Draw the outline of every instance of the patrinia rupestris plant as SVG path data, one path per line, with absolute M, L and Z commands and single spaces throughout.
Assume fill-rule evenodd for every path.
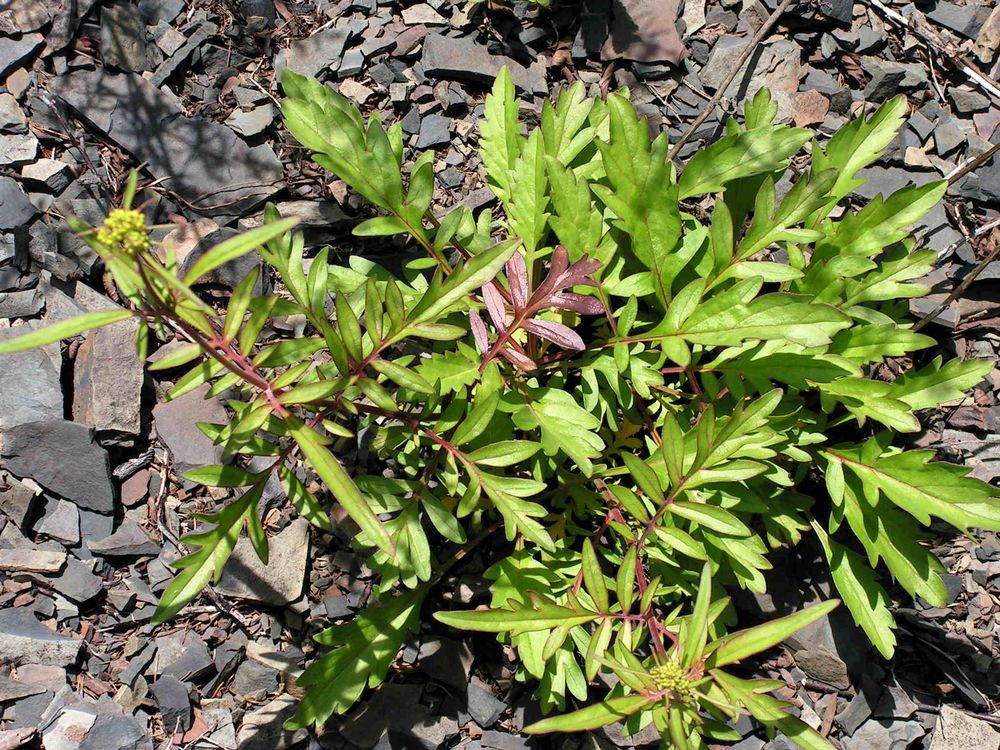
M 171 332 L 185 344 L 150 367 L 163 370 L 195 363 L 172 387 L 171 398 L 211 381 L 211 394 L 234 393 L 231 423 L 201 428 L 225 448 L 227 464 L 188 473 L 202 484 L 234 488 L 234 498 L 202 520 L 159 607 L 157 622 L 173 617 L 216 578 L 244 528 L 263 559 L 269 544 L 257 508 L 266 479 L 277 473 L 295 510 L 328 531 L 327 498 L 340 503 L 357 525 L 356 546 L 370 552 L 380 603 L 315 637 L 326 650 L 301 676 L 305 695 L 291 726 L 323 723 L 385 677 L 406 635 L 419 627 L 427 593 L 467 550 L 501 528 L 505 539 L 489 545 L 491 602 L 480 610 L 435 612 L 437 619 L 454 627 L 490 632 L 513 645 L 544 709 L 585 708 L 546 719 L 526 731 L 581 730 L 620 720 L 633 732 L 651 721 L 677 749 L 736 737 L 726 724 L 744 711 L 809 748 L 826 742 L 767 693 L 777 684 L 735 677 L 722 669 L 773 645 L 831 609 L 831 603 L 736 633 L 726 588 L 764 590 L 769 551 L 816 535 L 844 604 L 885 657 L 895 646 L 886 572 L 907 594 L 943 604 L 942 566 L 920 539 L 933 517 L 959 528 L 1000 528 L 997 491 L 956 466 L 893 445 L 897 434 L 919 429 L 915 413 L 958 398 L 989 371 L 991 362 L 930 360 L 890 381 L 871 376 L 887 357 L 902 365 L 935 342 L 906 322 L 907 298 L 920 294 L 935 253 L 917 250 L 905 231 L 943 196 L 944 182 L 906 188 L 853 210 L 847 197 L 862 182 L 857 176 L 894 138 L 906 108 L 901 97 L 849 123 L 823 145 L 807 131 L 773 123 L 777 108 L 762 90 L 718 139 L 677 169 L 623 94 L 592 101 L 577 84 L 544 107 L 539 126 L 523 132 L 511 78 L 502 72 L 487 100 L 480 141 L 487 179 L 499 199 L 498 211 L 433 213 L 434 153 L 420 154 L 406 167 L 401 129 L 362 115 L 332 88 L 285 71 L 283 116 L 290 132 L 327 168 L 379 210 L 355 235 L 409 235 L 419 254 L 396 275 L 361 256 L 333 266 L 325 249 L 305 263 L 303 238 L 269 206 L 264 226 L 218 245 L 180 277 L 172 249 L 152 250 L 131 206 L 135 183 L 99 233 L 76 224 L 106 263 L 130 309 L 90 314 L 0 345 L 6 350 L 54 341 L 134 314 L 150 322 L 139 331 L 139 354 Z M 206 273 L 257 248 L 280 284 L 276 293 L 255 298 L 256 273 L 243 280 L 220 314 L 192 290 Z M 339 449 L 363 427 L 371 437 L 372 461 L 349 474 L 338 459 Z M 307 330 L 298 338 L 262 336 L 271 318 L 302 315 Z M 612 692 L 595 696 L 592 684 L 600 671 L 618 677 Z M 272 457 L 270 468 L 254 472 L 244 467 L 250 456 Z M 319 476 L 326 490 L 315 497 L 303 465 Z

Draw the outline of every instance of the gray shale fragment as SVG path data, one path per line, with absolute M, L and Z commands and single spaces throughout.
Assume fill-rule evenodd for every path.
M 83 641 L 55 633 L 35 618 L 29 610 L 9 607 L 0 611 L 0 659 L 7 661 L 23 661 L 26 654 L 30 654 L 33 663 L 45 665 L 65 666 L 75 663 Z
M 132 74 L 113 75 L 97 71 L 80 71 L 61 76 L 50 83 L 50 90 L 119 145 L 147 164 L 156 177 L 169 177 L 168 186 L 175 190 L 200 213 L 235 215 L 260 203 L 281 187 L 283 167 L 269 145 L 249 147 L 230 128 L 205 118 L 184 116 L 176 100 L 140 76 Z

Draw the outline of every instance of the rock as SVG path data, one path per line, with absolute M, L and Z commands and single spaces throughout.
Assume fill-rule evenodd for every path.
M 352 79 L 349 79 L 342 82 L 338 87 L 341 94 L 359 105 L 363 104 L 375 93 L 372 89 Z
M 143 556 L 154 556 L 160 554 L 161 546 L 153 541 L 134 521 L 126 519 L 118 529 L 111 535 L 102 540 L 90 542 L 88 546 L 93 554 L 104 557 Z
M 48 489 L 81 507 L 101 513 L 111 513 L 114 509 L 114 496 L 107 454 L 94 440 L 93 431 L 85 425 L 58 419 L 40 421 L 21 424 L 4 431 L 0 455 L 4 460 L 8 470 L 21 477 L 30 477 Z
M 449 22 L 428 4 L 422 3 L 403 9 L 402 14 L 403 23 L 410 26 L 421 24 L 428 26 L 446 26 Z
M 27 121 L 23 111 L 17 101 L 15 97 L 8 93 L 0 94 L 0 132 L 15 133 L 24 133 L 27 129 Z
M 246 137 L 257 135 L 271 125 L 274 119 L 273 107 L 269 102 L 246 111 L 237 109 L 226 119 L 225 123 L 238 133 Z
M 8 92 L 17 99 L 21 99 L 32 83 L 32 78 L 30 73 L 24 69 L 22 68 L 16 70 L 9 75 L 5 84 Z
M 33 662 L 44 665 L 67 666 L 75 662 L 83 642 L 78 639 L 65 636 L 55 633 L 40 622 L 26 609 L 8 607 L 0 610 L 0 659 L 11 661 L 20 661 L 29 653 Z
M 451 119 L 440 115 L 428 115 L 421 120 L 415 148 L 421 150 L 450 143 L 450 131 Z
M 796 127 L 804 127 L 823 122 L 830 108 L 830 100 L 816 90 L 798 93 L 794 98 L 794 110 L 793 119 Z
M 45 0 L 20 0 L 15 3 L 6 3 L 0 11 L 0 34 L 9 35 L 21 34 L 39 29 L 50 21 L 50 15 L 47 9 Z
M 359 706 L 346 716 L 340 729 L 340 734 L 351 743 L 361 748 L 371 748 L 377 743 L 385 731 L 392 730 L 408 733 L 431 718 L 430 709 L 418 702 L 424 690 L 421 685 L 383 683 L 373 694 L 367 703 Z
M 222 448 L 213 444 L 196 426 L 196 422 L 224 423 L 228 421 L 228 416 L 222 404 L 215 398 L 204 398 L 210 387 L 206 384 L 174 400 L 157 404 L 152 411 L 157 436 L 171 452 L 175 470 L 179 473 L 201 466 L 219 464 L 222 459 Z
M 16 182 L 8 176 L 0 176 L 0 230 L 9 230 L 27 225 L 35 216 L 38 212 Z
M 879 721 L 871 720 L 862 725 L 860 729 L 851 736 L 842 739 L 843 750 L 871 750 L 875 748 L 882 750 L 907 750 L 913 742 L 924 735 L 924 730 L 917 721 L 891 721 L 885 720 Z
M 495 750 L 529 750 L 528 739 L 507 732 L 503 732 L 495 730 L 486 730 L 483 734 L 480 740 L 483 747 Z
M 58 372 L 43 349 L 32 349 L 20 352 L 0 355 L 0 444 L 2 444 L 4 432 L 19 425 L 42 419 L 61 419 L 63 415 L 63 396 Z M 6 341 L 29 332 L 27 327 L 0 329 L 0 341 Z
M 38 315 L 44 307 L 44 297 L 38 287 L 17 292 L 0 293 L 0 318 L 26 317 Z
M 897 93 L 906 74 L 897 64 L 872 57 L 862 58 L 864 70 L 871 75 L 871 79 L 863 92 L 864 100 L 875 103 L 881 103 L 893 97 Z
M 191 728 L 192 716 L 190 699 L 187 686 L 171 674 L 159 678 L 150 688 L 159 708 L 164 727 L 168 735 L 185 732 Z
M 960 6 L 943 0 L 939 0 L 927 14 L 928 20 L 945 27 L 970 39 L 976 39 L 982 26 L 990 14 L 990 7 L 986 5 L 969 4 Z
M 544 62 L 540 60 L 530 68 L 526 68 L 510 58 L 485 54 L 482 46 L 473 39 L 448 37 L 437 34 L 428 34 L 423 43 L 422 66 L 425 74 L 432 78 L 440 78 L 486 84 L 491 84 L 502 67 L 506 65 L 516 86 L 523 91 L 541 94 L 548 93 Z
M 156 638 L 155 642 L 157 658 L 151 673 L 155 675 L 171 675 L 183 681 L 197 681 L 214 671 L 214 662 L 204 641 L 195 634 L 189 633 L 176 633 Z
M 463 689 L 468 684 L 473 658 L 471 651 L 466 643 L 446 638 L 428 638 L 421 643 L 418 655 L 418 664 L 422 671 L 432 679 L 455 688 Z
M 890 686 L 885 691 L 874 712 L 875 718 L 886 719 L 908 719 L 917 711 L 918 707 L 905 690 L 898 686 Z
M 184 62 L 194 51 L 200 49 L 209 37 L 216 33 L 217 29 L 215 24 L 207 21 L 203 21 L 193 26 L 187 39 L 174 53 L 159 65 L 149 80 L 152 85 L 158 87 L 162 85 Z
M 74 557 L 67 557 L 66 565 L 62 573 L 58 575 L 38 575 L 34 577 L 46 581 L 56 591 L 61 595 L 78 604 L 86 604 L 102 593 L 104 588 L 103 580 L 94 574 L 90 567 Z
M 738 36 L 722 35 L 714 46 L 708 61 L 699 73 L 699 78 L 703 84 L 713 89 L 719 88 L 749 44 L 749 40 Z M 738 76 L 726 91 L 734 90 L 739 83 L 741 76 Z
M 50 500 L 46 504 L 46 511 L 34 529 L 38 535 L 52 539 L 68 546 L 76 546 L 81 540 L 79 507 L 65 500 L 54 501 Z
M 127 2 L 117 0 L 101 9 L 101 53 L 105 64 L 127 72 L 141 72 L 147 68 L 145 32 L 139 9 Z
M 507 707 L 505 703 L 497 699 L 479 680 L 473 679 L 468 683 L 467 694 L 467 706 L 469 713 L 481 728 L 488 728 L 495 724 Z
M 276 206 L 282 218 L 294 217 L 298 220 L 297 229 L 308 228 L 323 228 L 327 229 L 339 227 L 348 224 L 353 221 L 337 204 L 331 201 L 308 200 L 278 202 Z M 263 225 L 263 215 L 259 214 L 251 217 L 247 217 L 240 221 L 240 228 L 245 230 L 258 227 Z
M 817 7 L 822 14 L 831 19 L 849 24 L 853 21 L 853 14 L 854 0 L 819 0 Z
M 283 167 L 269 145 L 249 147 L 228 127 L 201 117 L 185 117 L 175 99 L 141 77 L 133 74 L 112 75 L 99 71 L 77 71 L 51 80 L 48 88 L 139 160 L 147 162 L 149 170 L 157 177 L 171 177 L 167 186 L 176 191 L 201 213 L 235 215 L 260 203 L 281 187 Z
M 72 178 L 72 169 L 70 165 L 62 161 L 46 158 L 42 158 L 32 164 L 24 166 L 20 175 L 27 185 L 42 189 L 55 194 L 61 193 L 69 184 Z
M 39 694 L 45 691 L 45 687 L 20 680 L 16 680 L 6 677 L 0 676 L 0 703 L 4 703 L 14 701 L 26 697 Z
M 953 86 L 948 89 L 948 95 L 951 100 L 956 111 L 963 114 L 982 111 L 990 108 L 990 99 L 979 92 Z
M 36 51 L 44 42 L 42 35 L 37 33 L 22 34 L 17 40 L 12 36 L 0 35 L 0 78 L 4 77 L 9 72 Z
M 74 366 L 74 391 L 73 412 L 74 420 L 93 427 L 100 442 L 104 444 L 131 445 L 141 431 L 141 398 L 144 379 L 143 365 L 135 355 L 135 340 L 138 327 L 145 324 L 133 318 L 99 328 L 88 333 L 82 345 L 78 348 Z
M 36 549 L 0 549 L 0 571 L 11 573 L 25 572 L 46 573 L 56 573 L 62 568 L 66 561 L 66 552 L 60 552 Z
M 77 750 L 80 742 L 86 735 L 96 720 L 96 714 L 90 711 L 74 708 L 64 708 L 51 724 L 47 725 L 42 731 L 42 747 L 46 750 Z
M 0 521 L 4 515 L 20 530 L 24 530 L 28 519 L 32 514 L 36 499 L 35 492 L 17 480 L 5 474 L 0 473 Z
M 186 38 L 181 32 L 166 23 L 161 21 L 154 32 L 154 39 L 156 44 L 164 53 L 168 57 L 172 56 L 185 44 Z
M 18 166 L 28 164 L 36 159 L 39 144 L 37 138 L 31 133 L 13 134 L 0 135 L 0 165 L 7 166 Z
M 956 121 L 944 115 L 936 124 L 934 131 L 935 148 L 936 152 L 939 156 L 945 156 L 955 150 L 962 146 L 966 143 L 966 134 Z
M 997 750 L 1000 746 L 1000 734 L 988 723 L 966 714 L 947 705 L 943 705 L 934 728 L 929 750 Z
M 99 713 L 86 738 L 78 745 L 77 750 L 153 750 L 153 743 L 145 729 L 135 717 L 111 713 Z
M 824 645 L 817 645 L 811 648 L 798 650 L 794 654 L 796 664 L 804 671 L 815 679 L 837 688 L 846 689 L 850 687 L 850 681 L 846 665 L 840 657 Z
M 235 673 L 231 687 L 238 694 L 254 700 L 258 700 L 276 691 L 278 686 L 278 678 L 279 674 L 276 669 L 252 660 L 248 660 L 241 663 Z
M 307 736 L 306 729 L 300 729 L 293 732 L 283 728 L 283 723 L 295 713 L 298 703 L 296 699 L 286 694 L 244 715 L 242 725 L 237 735 L 237 747 L 241 750 L 287 750 Z
M 267 566 L 260 561 L 249 539 L 244 537 L 239 540 L 232 555 L 224 567 L 222 576 L 215 589 L 221 594 L 256 601 L 276 606 L 283 606 L 299 598 L 303 592 L 309 544 L 308 521 L 299 518 L 270 540 L 270 556 Z
M 280 54 L 275 65 L 278 74 L 285 67 L 303 76 L 315 77 L 327 68 L 336 67 L 343 55 L 351 32 L 346 28 L 330 28 L 313 34 L 309 37 L 292 42 L 284 54 L 282 65 Z
M 143 23 L 147 25 L 156 25 L 160 23 L 172 23 L 185 9 L 184 0 L 139 0 L 138 11 Z

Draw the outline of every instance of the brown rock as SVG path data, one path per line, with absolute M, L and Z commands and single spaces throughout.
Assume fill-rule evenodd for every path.
M 793 120 L 797 127 L 804 127 L 823 122 L 830 108 L 830 100 L 814 89 L 797 94 L 795 98 Z

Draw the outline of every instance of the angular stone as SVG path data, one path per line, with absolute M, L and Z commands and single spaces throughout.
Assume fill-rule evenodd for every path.
M 0 77 L 3 77 L 20 63 L 34 53 L 44 42 L 42 35 L 37 33 L 31 33 L 23 35 L 16 39 L 12 36 L 0 35 Z
M 464 688 L 469 682 L 469 676 L 474 656 L 466 643 L 446 638 L 431 638 L 422 641 L 418 655 L 419 668 L 432 679 L 455 688 Z
M 74 546 L 80 542 L 80 512 L 77 506 L 65 500 L 52 501 L 48 500 L 46 507 L 46 512 L 35 527 L 36 534 L 46 537 L 70 546 Z
M 150 171 L 158 177 L 170 177 L 167 186 L 176 191 L 201 213 L 235 215 L 258 204 L 282 186 L 283 167 L 270 146 L 262 145 L 250 148 L 230 128 L 205 118 L 184 116 L 176 100 L 138 75 L 112 75 L 98 71 L 77 71 L 50 81 L 50 92 L 60 97 L 118 144 L 149 165 Z
M 505 703 L 497 699 L 480 681 L 474 679 L 468 683 L 467 694 L 467 706 L 469 713 L 481 728 L 488 728 L 495 724 L 507 707 Z
M 429 5 L 425 3 L 420 3 L 403 9 L 402 14 L 403 23 L 410 26 L 421 24 L 428 26 L 443 26 L 448 25 L 448 21 Z
M 942 705 L 931 739 L 929 750 L 998 750 L 1000 746 L 1000 734 L 988 723 L 966 714 L 947 705 Z
M 421 120 L 420 127 L 415 147 L 420 150 L 450 143 L 450 133 L 451 119 L 440 115 L 428 115 Z
M 299 74 L 309 77 L 314 77 L 327 68 L 337 68 L 346 46 L 351 34 L 348 28 L 330 28 L 313 34 L 309 37 L 292 42 L 284 54 L 284 64 L 276 63 L 277 72 L 286 67 Z
M 63 396 L 58 372 L 43 349 L 31 349 L 21 352 L 0 355 L 0 444 L 2 444 L 4 432 L 19 425 L 42 419 L 61 419 L 63 414 Z M 28 333 L 31 329 L 25 326 L 0 329 L 0 341 L 6 341 Z
M 269 102 L 246 111 L 236 109 L 225 121 L 234 131 L 246 137 L 257 135 L 272 124 L 274 117 L 273 107 Z
M 924 730 L 917 721 L 881 721 L 871 720 L 862 725 L 860 729 L 851 736 L 842 739 L 843 750 L 872 750 L 876 748 L 883 750 L 907 750 L 913 742 L 923 736 Z
M 278 686 L 278 670 L 255 661 L 248 660 L 239 665 L 233 678 L 232 689 L 240 695 L 254 699 L 259 699 L 275 691 Z
M 216 33 L 217 29 L 216 24 L 206 21 L 197 24 L 190 30 L 190 34 L 181 46 L 157 68 L 150 79 L 150 83 L 156 87 L 161 86 L 184 62 L 195 50 L 200 48 L 210 36 Z
M 849 24 L 853 19 L 853 12 L 854 0 L 819 0 L 817 7 L 822 14 L 834 20 Z
M 121 715 L 113 713 L 99 713 L 86 737 L 78 746 L 76 750 L 153 750 L 153 743 L 146 730 L 134 716 Z
M 26 609 L 8 607 L 0 611 L 0 659 L 8 661 L 23 661 L 25 654 L 30 654 L 33 662 L 44 665 L 67 666 L 74 663 L 82 645 L 82 640 L 61 635 L 54 632 L 40 622 Z
M 307 734 L 305 729 L 290 731 L 283 728 L 283 723 L 295 713 L 299 701 L 289 695 L 283 695 L 261 707 L 244 715 L 242 724 L 237 736 L 237 746 L 242 749 L 263 748 L 270 750 L 287 750 L 305 738 Z
M 425 38 L 423 46 L 422 65 L 425 74 L 432 78 L 441 78 L 487 84 L 491 84 L 502 67 L 506 65 L 516 86 L 523 91 L 542 94 L 548 91 L 544 62 L 540 61 L 527 68 L 509 58 L 486 54 L 482 46 L 470 38 L 455 38 L 431 33 Z
M 982 111 L 989 108 L 991 100 L 980 92 L 959 88 L 953 86 L 948 90 L 948 95 L 952 102 L 956 111 L 963 114 Z
M 943 0 L 939 0 L 927 14 L 928 20 L 947 28 L 970 39 L 976 39 L 982 26 L 990 14 L 990 5 L 973 3 L 966 5 L 957 5 Z
M 0 176 L 0 230 L 9 230 L 27 225 L 36 215 L 38 211 L 32 204 L 17 183 L 11 178 L 7 176 Z
M 42 158 L 32 164 L 27 165 L 22 168 L 21 177 L 30 187 L 41 188 L 55 194 L 61 193 L 69 184 L 72 178 L 72 166 L 62 161 L 46 158 Z
M 138 11 L 143 22 L 147 25 L 156 25 L 160 23 L 171 23 L 186 9 L 183 0 L 139 0 Z
M 187 687 L 179 680 L 171 675 L 162 676 L 152 685 L 151 690 L 159 708 L 164 727 L 168 735 L 185 732 L 191 727 L 192 717 L 190 698 Z
M 823 645 L 817 645 L 811 648 L 796 651 L 794 655 L 797 666 L 815 679 L 841 689 L 846 689 L 850 687 L 850 681 L 846 664 L 838 655 Z
M 60 552 L 36 549 L 0 549 L 0 571 L 12 573 L 24 572 L 47 573 L 56 573 L 62 568 L 66 561 L 66 552 Z
M 104 587 L 103 580 L 94 574 L 92 570 L 88 565 L 71 556 L 67 558 L 66 566 L 60 575 L 37 575 L 36 577 L 49 583 L 51 587 L 61 595 L 78 604 L 86 604 L 102 593 Z
M 24 530 L 26 522 L 32 514 L 36 499 L 35 492 L 20 482 L 6 474 L 0 472 L 0 512 L 16 526 L 18 530 Z
M 44 306 L 44 297 L 38 287 L 17 292 L 0 293 L 0 318 L 30 317 L 39 314 Z
M 298 220 L 297 228 L 333 228 L 349 223 L 353 220 L 335 203 L 331 201 L 307 200 L 278 202 L 276 206 L 282 218 L 294 218 Z M 240 229 L 249 229 L 258 227 L 263 225 L 263 215 L 259 214 L 241 220 Z
M 270 554 L 268 564 L 264 565 L 258 557 L 249 539 L 241 538 L 237 544 L 232 555 L 223 570 L 223 574 L 215 589 L 221 594 L 256 601 L 276 606 L 283 606 L 299 598 L 303 592 L 309 543 L 308 522 L 300 517 L 270 540 Z
M 111 535 L 102 540 L 90 542 L 88 546 L 91 552 L 96 555 L 106 557 L 141 556 L 154 556 L 160 554 L 161 546 L 153 541 L 133 520 L 126 519 L 118 529 Z
M 12 134 L 0 135 L 0 165 L 9 166 L 19 166 L 33 162 L 36 158 L 39 144 L 37 138 L 30 133 Z
M 196 426 L 196 422 L 224 423 L 228 421 L 226 410 L 216 398 L 205 398 L 210 387 L 206 384 L 174 400 L 157 404 L 152 411 L 156 434 L 171 452 L 175 470 L 181 473 L 192 468 L 220 463 L 222 458 L 222 448 L 213 444 Z
M 45 687 L 20 680 L 14 680 L 7 677 L 0 676 L 0 703 L 9 702 L 33 695 L 39 694 L 45 691 Z
M 0 131 L 11 133 L 22 133 L 26 132 L 27 121 L 24 113 L 17 101 L 15 97 L 8 93 L 0 94 Z
M 155 638 L 157 658 L 151 673 L 159 676 L 170 675 L 182 681 L 192 681 L 200 679 L 214 670 L 214 662 L 203 639 L 190 632 L 183 632 Z
M 9 35 L 21 34 L 32 31 L 36 31 L 50 21 L 50 15 L 46 5 L 46 0 L 18 0 L 13 3 L 5 3 L 0 12 L 0 34 Z
M 74 393 L 73 410 L 74 420 L 89 425 L 95 429 L 99 442 L 130 446 L 141 430 L 141 396 L 144 377 L 143 366 L 135 356 L 134 343 L 140 320 L 128 319 L 89 332 L 77 352 L 74 368 Z
M 42 745 L 45 750 L 77 750 L 80 742 L 86 735 L 95 722 L 96 714 L 91 711 L 68 707 L 63 709 L 53 722 L 45 727 L 42 732 Z
M 111 513 L 114 509 L 114 496 L 107 453 L 93 441 L 93 431 L 85 425 L 64 420 L 51 419 L 17 425 L 4 432 L 0 455 L 4 460 L 8 470 L 21 477 L 30 477 L 48 489 L 81 507 L 101 513 Z
M 145 29 L 138 9 L 133 5 L 122 0 L 117 0 L 101 9 L 101 52 L 105 64 L 127 72 L 141 72 L 147 68 Z

